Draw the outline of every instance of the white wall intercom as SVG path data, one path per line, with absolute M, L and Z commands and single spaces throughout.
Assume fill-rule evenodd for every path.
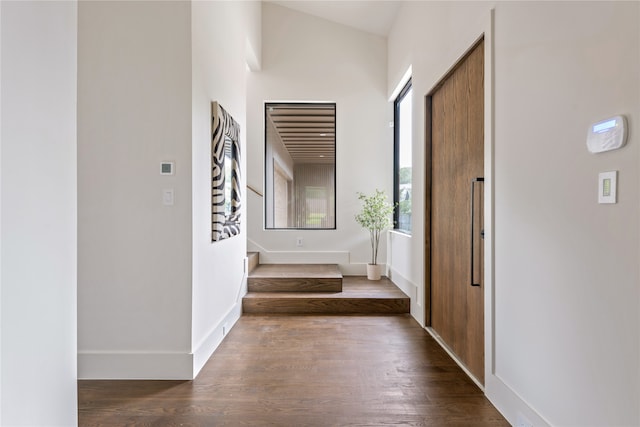
M 612 150 L 620 148 L 625 145 L 627 137 L 627 128 L 625 116 L 619 115 L 598 122 L 590 126 L 587 137 L 587 144 L 588 150 L 592 153 L 598 153 Z

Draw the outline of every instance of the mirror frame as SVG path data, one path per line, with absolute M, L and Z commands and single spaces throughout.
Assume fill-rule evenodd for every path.
M 212 110 L 211 151 L 211 189 L 212 231 L 211 237 L 213 242 L 222 240 L 240 234 L 241 201 L 240 180 L 240 128 L 238 124 L 233 118 L 218 102 L 214 101 L 211 105 Z M 227 161 L 225 154 L 225 146 L 227 138 L 231 140 L 231 183 L 225 183 L 225 161 Z M 225 215 L 225 185 L 231 185 L 231 211 L 230 215 Z
M 336 135 L 337 103 L 332 101 L 264 101 L 264 200 L 263 222 L 265 230 L 313 230 L 324 231 L 337 229 L 337 140 Z M 313 155 L 323 154 L 317 157 L 331 157 L 333 162 L 326 163 L 326 158 L 319 163 L 333 165 L 332 180 L 324 180 L 323 186 L 332 193 L 325 199 L 328 207 L 325 211 L 330 214 L 331 223 L 317 226 L 311 224 L 305 214 L 298 215 L 305 210 L 290 206 L 292 203 L 298 206 L 306 206 L 306 195 L 300 195 L 306 191 L 294 183 L 296 176 L 296 169 L 301 166 L 314 166 L 315 161 L 309 161 L 309 153 L 301 158 L 300 164 L 294 159 L 294 155 L 289 150 L 288 143 L 298 152 L 310 149 L 298 145 L 308 143 L 313 146 L 317 143 L 324 145 L 331 143 L 331 153 L 320 152 L 311 148 Z M 288 198 L 288 226 L 277 226 L 274 180 L 275 163 L 282 165 L 286 164 L 276 157 L 283 157 L 275 153 L 286 152 L 291 156 L 292 164 L 289 168 L 280 168 L 288 171 L 287 175 L 294 188 L 289 190 L 289 194 L 294 196 Z M 285 126 L 291 121 L 295 121 L 295 135 L 281 134 L 278 125 L 279 121 L 287 122 Z M 312 118 L 312 110 L 331 110 L 332 114 L 321 114 Z M 319 126 L 333 129 L 318 131 L 315 127 Z M 282 132 L 292 132 L 288 128 Z M 277 149 L 275 145 L 280 145 L 282 149 Z M 327 139 L 317 141 L 318 137 Z M 296 139 L 302 135 L 302 140 Z M 292 110 L 287 112 L 278 110 Z

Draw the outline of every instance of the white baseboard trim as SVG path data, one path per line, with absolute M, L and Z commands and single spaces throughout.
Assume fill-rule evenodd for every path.
M 437 333 L 431 327 L 424 328 L 460 367 L 469 377 L 485 394 L 490 401 L 507 420 L 511 425 L 518 426 L 528 425 L 538 427 L 550 427 L 552 424 L 542 416 L 533 408 L 507 384 L 501 378 L 492 374 L 486 375 L 484 387 L 448 347 Z
M 193 380 L 193 355 L 188 353 L 134 352 L 78 352 L 78 379 L 91 379 L 96 380 L 101 379 L 154 380 Z
M 195 378 L 214 352 L 222 342 L 224 338 L 242 315 L 242 303 L 240 298 L 217 325 L 209 332 L 205 338 L 200 341 L 193 353 L 193 378 Z
M 78 379 L 107 380 L 190 380 L 194 379 L 240 317 L 242 313 L 242 304 L 239 300 L 219 323 L 202 339 L 193 353 L 131 352 L 78 352 Z
M 424 316 L 423 303 L 419 297 L 418 286 L 413 282 L 405 277 L 391 266 L 388 267 L 388 276 L 391 281 L 410 298 L 410 310 L 411 314 L 420 325 L 424 327 Z
M 340 264 L 339 266 L 341 271 L 344 276 L 367 276 L 367 263 L 347 263 L 345 264 Z M 387 269 L 386 264 L 380 263 L 382 267 L 382 273 L 384 276 Z
M 402 290 L 405 294 L 411 298 L 412 304 L 418 304 L 416 292 L 418 287 L 415 284 L 405 277 L 392 267 L 390 266 L 388 270 L 388 276 L 400 290 Z
M 349 262 L 349 252 L 343 251 L 338 252 L 336 251 L 272 251 L 268 252 L 260 252 L 260 264 L 303 264 L 307 263 L 316 264 L 345 264 Z
M 274 251 L 268 250 L 250 239 L 247 239 L 247 251 L 255 251 L 260 253 L 260 264 L 302 264 L 306 263 L 315 264 L 349 264 L 350 254 L 348 251 L 305 251 L 301 250 L 289 251 Z
M 517 426 L 528 425 L 538 427 L 550 427 L 552 424 L 530 405 L 511 387 L 503 380 L 499 376 L 491 374 L 487 376 L 486 380 L 485 395 L 490 401 L 512 425 Z

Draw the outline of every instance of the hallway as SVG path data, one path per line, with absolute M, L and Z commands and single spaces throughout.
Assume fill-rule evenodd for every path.
M 475 385 L 424 330 L 409 315 L 387 316 L 275 316 L 243 315 L 194 381 L 79 381 L 79 426 L 218 426 L 222 425 L 325 426 L 357 425 L 362 426 L 396 425 L 407 426 L 505 426 L 509 425 Z

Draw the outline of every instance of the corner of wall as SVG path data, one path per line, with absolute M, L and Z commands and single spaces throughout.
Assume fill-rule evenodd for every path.
M 247 66 L 251 69 L 261 69 L 261 2 L 251 1 L 247 2 L 193 2 L 191 14 L 192 18 L 192 160 L 193 164 L 192 173 L 193 190 L 192 235 L 193 258 L 191 331 L 192 376 L 196 376 L 233 326 L 241 316 L 241 299 L 246 290 L 246 279 L 243 268 L 246 263 L 247 209 L 246 181 L 241 183 L 241 215 L 240 234 L 215 242 L 211 242 L 211 155 L 210 138 L 211 134 L 210 107 L 211 101 L 218 101 L 240 126 L 241 161 L 241 181 L 246 180 L 247 132 L 246 108 L 247 100 Z M 214 21 L 219 21 L 219 25 L 209 25 Z M 216 42 L 225 39 L 225 44 Z
M 418 286 L 399 272 L 392 267 L 394 266 L 388 266 L 388 276 L 391 281 L 410 298 L 410 312 L 413 318 L 423 327 L 425 326 L 424 321 L 424 310 L 422 302 L 420 298 L 420 294 Z
M 193 379 L 193 355 L 186 353 L 162 352 L 78 352 L 78 379 L 105 380 L 189 380 Z
M 3 85 L 1 84 L 2 80 L 2 15 L 3 3 L 0 1 L 0 166 L 2 163 L 2 134 L 1 130 L 3 129 L 2 124 L 2 89 Z M 0 172 L 0 319 L 2 319 L 2 240 L 2 175 Z M 0 425 L 2 425 L 2 391 L 3 387 L 2 376 L 2 329 L 0 326 Z
M 77 425 L 77 419 L 77 175 L 77 78 L 77 1 L 60 2 L 0 2 L 0 93 L 0 182 L 0 233 L 0 315 L 0 425 Z
M 197 376 L 208 360 L 223 341 L 229 332 L 240 318 L 242 314 L 242 297 L 247 292 L 241 293 L 239 299 L 224 317 L 209 332 L 195 347 L 193 354 L 193 379 Z

